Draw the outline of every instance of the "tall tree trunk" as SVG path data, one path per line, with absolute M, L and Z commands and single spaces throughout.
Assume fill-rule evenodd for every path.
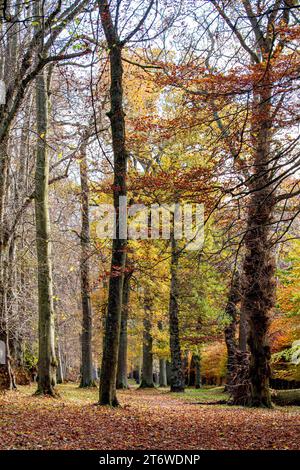
M 0 389 L 7 389 L 11 390 L 16 388 L 16 384 L 12 366 L 12 360 L 10 352 L 10 341 L 8 320 L 7 301 L 7 291 L 5 288 L 3 295 L 1 295 L 1 313 L 0 336 L 0 340 L 4 342 L 5 346 L 5 364 L 0 365 Z M 6 285 L 6 274 L 4 271 L 4 285 Z M 3 270 L 6 271 L 6 268 Z
M 162 387 L 167 387 L 167 374 L 166 359 L 164 358 L 160 358 L 159 361 L 159 386 Z
M 59 340 L 58 339 L 57 350 L 57 382 L 58 384 L 62 384 L 64 381 L 63 367 L 62 360 L 61 349 Z
M 127 153 L 125 143 L 125 117 L 123 107 L 123 87 L 122 44 L 116 34 L 107 1 L 103 0 L 100 3 L 100 11 L 102 24 L 105 34 L 109 51 L 110 67 L 110 102 L 111 108 L 108 114 L 111 123 L 112 141 L 114 160 L 114 172 L 113 195 L 116 220 L 115 229 L 115 236 L 112 246 L 112 255 L 109 285 L 108 302 L 100 382 L 99 404 L 117 406 L 116 387 L 117 368 L 120 332 L 124 272 L 126 257 L 127 238 L 121 218 L 120 197 L 126 195 Z
M 9 286 L 8 285 L 8 272 L 10 236 L 8 229 L 5 211 L 6 197 L 8 189 L 8 147 L 7 140 L 0 144 L 0 339 L 5 343 L 6 363 L 0 366 L 0 388 L 5 389 L 11 389 L 15 388 L 15 381 L 12 368 L 10 349 L 10 343 L 8 319 L 8 311 L 7 307 Z
M 38 386 L 37 393 L 46 395 L 55 396 L 56 372 L 57 364 L 55 350 L 55 333 L 53 300 L 52 273 L 50 231 L 48 186 L 49 176 L 49 163 L 46 140 L 48 116 L 48 98 L 45 73 L 41 72 L 36 79 L 36 102 L 37 134 L 38 136 L 36 158 L 35 187 L 36 242 L 37 252 L 38 274 L 38 299 L 39 321 L 39 346 L 38 369 Z
M 236 364 L 236 354 L 237 344 L 236 340 L 237 318 L 237 305 L 240 301 L 241 297 L 240 292 L 240 283 L 239 274 L 237 270 L 234 274 L 228 297 L 227 306 L 226 304 L 225 312 L 229 318 L 229 324 L 226 326 L 224 331 L 225 335 L 225 341 L 227 349 L 227 366 L 226 385 L 229 391 L 232 383 L 235 372 Z
M 35 104 L 33 94 L 25 101 L 25 105 L 18 157 L 20 164 L 18 170 L 16 186 L 14 193 L 14 203 L 16 208 L 21 207 L 25 194 L 28 194 L 28 181 L 29 177 L 28 164 L 30 157 L 30 134 L 28 131 L 30 128 L 33 111 Z M 15 282 L 18 287 L 18 294 L 16 300 L 16 313 L 17 319 L 14 334 L 14 346 L 16 365 L 20 367 L 24 367 L 24 328 L 26 324 L 27 315 L 25 290 L 27 285 L 26 280 L 26 272 L 28 268 L 26 265 L 26 261 L 22 255 L 20 263 L 13 263 L 16 270 L 15 278 Z M 24 249 L 24 243 L 26 235 L 24 228 L 24 214 L 19 218 L 19 231 L 14 235 L 16 243 L 16 251 L 21 253 Z
M 270 311 L 274 304 L 274 292 L 275 288 L 274 275 L 274 262 L 271 249 L 270 236 L 270 229 L 274 205 L 274 193 L 272 185 L 272 172 L 268 162 L 271 158 L 271 128 L 272 124 L 271 109 L 271 85 L 269 71 L 265 71 L 264 79 L 255 91 L 252 138 L 255 151 L 254 174 L 252 178 L 251 193 L 248 212 L 247 231 L 245 238 L 245 244 L 246 252 L 244 264 L 244 283 L 242 309 L 245 313 L 249 324 L 248 342 L 251 354 L 250 365 L 250 374 L 251 390 L 250 405 L 258 407 L 272 407 L 269 388 L 270 366 L 270 349 L 267 337 Z
M 148 288 L 145 289 L 144 308 L 143 331 L 143 348 L 142 371 L 142 378 L 140 388 L 154 388 L 153 375 L 153 358 L 152 349 L 153 341 L 151 329 L 152 325 L 152 300 Z
M 195 388 L 198 389 L 202 387 L 201 372 L 201 358 L 200 354 L 194 354 L 193 356 L 193 360 L 195 368 Z
M 13 356 L 13 345 L 17 329 L 16 319 L 10 317 L 17 311 L 16 304 L 16 299 L 15 284 L 16 280 L 15 275 L 15 237 L 13 233 L 9 238 L 4 254 L 3 278 L 2 305 L 2 325 L 6 347 L 6 372 L 8 380 L 9 389 L 16 389 L 16 384 L 14 372 L 14 368 L 17 364 L 17 362 Z
M 167 373 L 166 360 L 164 357 L 160 357 L 159 360 L 159 386 L 162 387 L 167 387 Z M 161 332 L 163 332 L 164 327 L 163 326 L 163 322 L 161 321 L 158 322 L 158 327 Z
M 80 265 L 81 283 L 82 315 L 82 326 L 81 345 L 82 349 L 81 368 L 81 378 L 80 387 L 86 387 L 95 386 L 93 375 L 92 340 L 92 310 L 90 296 L 90 268 L 89 264 L 90 248 L 90 232 L 89 209 L 89 191 L 86 149 L 87 143 L 85 139 L 81 147 L 80 164 L 81 198 L 81 261 Z
M 171 371 L 171 364 L 169 360 L 167 360 L 166 363 L 166 369 L 167 381 L 167 385 L 169 386 L 171 382 L 170 383 Z
M 130 291 L 130 280 L 131 274 L 127 272 L 124 277 L 123 294 L 122 310 L 121 319 L 120 338 L 118 359 L 117 382 L 117 389 L 128 389 L 127 368 L 127 345 L 128 341 L 127 334 L 128 312 L 129 305 Z
M 170 386 L 172 392 L 183 392 L 185 387 L 185 382 L 182 364 L 179 330 L 179 319 L 178 290 L 178 278 L 177 274 L 179 255 L 176 241 L 174 235 L 173 229 L 171 232 L 171 284 L 170 289 L 169 312 L 170 347 L 171 357 L 171 363 Z

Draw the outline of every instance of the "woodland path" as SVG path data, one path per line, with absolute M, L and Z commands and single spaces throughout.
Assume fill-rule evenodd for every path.
M 222 405 L 194 405 L 195 398 L 170 395 L 168 391 L 134 389 L 120 392 L 119 396 L 122 407 L 115 409 L 93 406 L 97 398 L 97 389 L 82 390 L 73 384 L 59 386 L 62 399 L 32 397 L 33 387 L 20 387 L 17 392 L 10 392 L 0 396 L 0 449 L 96 449 L 100 450 L 115 449 L 198 449 L 300 449 L 300 407 L 280 408 L 273 410 L 246 409 Z M 195 401 L 201 401 L 201 391 Z

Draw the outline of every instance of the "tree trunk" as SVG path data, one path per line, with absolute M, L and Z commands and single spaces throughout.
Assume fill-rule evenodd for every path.
M 177 247 L 177 243 L 174 237 L 174 232 L 172 229 L 171 238 L 171 284 L 170 289 L 169 312 L 170 347 L 171 357 L 171 365 L 170 384 L 172 392 L 184 392 L 185 383 L 182 362 L 180 342 L 179 331 L 179 325 L 178 286 L 178 279 L 177 275 L 179 254 Z
M 159 361 L 159 386 L 162 387 L 167 387 L 167 372 L 166 363 L 166 359 L 162 358 L 160 358 Z
M 153 359 L 152 348 L 153 340 L 151 330 L 151 318 L 152 314 L 151 309 L 152 308 L 150 295 L 147 288 L 145 291 L 144 307 L 143 334 L 143 351 L 142 374 L 142 378 L 140 388 L 154 388 L 153 375 Z
M 166 360 L 164 357 L 160 357 L 159 360 L 159 386 L 162 387 L 167 387 L 167 375 Z M 158 323 L 158 328 L 162 333 L 164 328 L 161 320 L 160 320 Z M 164 344 L 160 344 L 163 346 L 164 346 Z
M 236 351 L 237 347 L 236 340 L 237 316 L 237 305 L 240 301 L 241 297 L 240 292 L 240 283 L 239 274 L 237 270 L 233 276 L 231 287 L 229 292 L 227 304 L 225 310 L 225 312 L 229 319 L 229 324 L 226 326 L 224 331 L 225 335 L 225 341 L 227 349 L 227 365 L 226 386 L 229 391 L 235 374 L 236 360 Z
M 7 390 L 12 390 L 17 388 L 15 378 L 12 367 L 11 362 L 10 350 L 9 337 L 7 329 L 3 329 L 3 322 L 0 331 L 0 340 L 4 342 L 5 346 L 5 353 L 6 351 L 5 357 L 6 363 L 0 365 L 0 389 Z M 5 322 L 5 327 L 7 324 Z
M 100 11 L 102 24 L 105 34 L 109 51 L 110 67 L 110 102 L 111 108 L 108 114 L 111 123 L 112 141 L 114 160 L 114 172 L 113 195 L 116 220 L 115 229 L 115 237 L 113 241 L 110 278 L 109 282 L 108 305 L 103 350 L 100 384 L 99 404 L 117 406 L 116 388 L 117 368 L 120 333 L 124 272 L 126 257 L 127 238 L 121 218 L 120 197 L 126 196 L 127 153 L 125 143 L 125 117 L 123 109 L 123 89 L 122 44 L 116 34 L 107 1 L 103 0 L 100 4 Z
M 7 277 L 9 252 L 9 243 L 10 239 L 7 228 L 7 223 L 5 215 L 5 208 L 7 189 L 8 180 L 7 176 L 8 168 L 7 139 L 5 142 L 1 142 L 0 147 L 0 339 L 5 343 L 6 357 L 6 364 L 0 365 L 0 388 L 5 389 L 11 389 L 15 388 L 15 382 L 11 364 L 8 317 L 7 307 L 8 287 L 8 281 Z
M 201 359 L 200 354 L 194 354 L 193 357 L 195 368 L 195 388 L 198 389 L 202 387 L 201 374 Z
M 133 372 L 133 377 L 136 383 L 136 384 L 140 384 L 141 371 L 140 366 L 140 365 L 134 369 Z
M 247 345 L 248 327 L 248 323 L 247 318 L 243 309 L 240 313 L 239 328 L 239 350 L 243 352 L 247 352 Z
M 276 405 L 283 406 L 300 406 L 300 389 L 293 389 L 289 390 L 272 390 L 271 393 L 272 400 Z
M 81 346 L 82 350 L 81 367 L 81 378 L 80 387 L 88 387 L 95 386 L 93 375 L 92 339 L 92 312 L 90 296 L 90 268 L 89 264 L 90 248 L 90 232 L 89 209 L 89 191 L 87 166 L 86 147 L 87 143 L 85 139 L 81 147 L 80 158 L 81 203 L 81 261 L 80 265 L 81 285 L 82 315 L 82 325 Z
M 64 381 L 63 366 L 62 361 L 61 350 L 59 341 L 58 340 L 57 351 L 57 382 L 58 384 L 62 384 Z
M 45 74 L 41 72 L 36 79 L 36 103 L 37 131 L 38 137 L 36 157 L 35 188 L 36 243 L 37 251 L 38 275 L 38 299 L 39 321 L 39 346 L 38 369 L 38 386 L 37 393 L 46 395 L 55 396 L 56 372 L 57 363 L 55 352 L 55 334 L 53 301 L 52 278 L 51 248 L 50 235 L 49 206 L 48 196 L 49 164 L 46 139 L 47 129 L 48 99 Z
M 248 342 L 251 354 L 250 367 L 251 396 L 249 402 L 250 406 L 263 407 L 272 407 L 269 388 L 270 366 L 269 362 L 271 355 L 267 337 L 270 311 L 274 304 L 274 292 L 275 288 L 274 275 L 274 262 L 271 250 L 271 245 L 269 237 L 274 205 L 274 189 L 271 184 L 272 174 L 268 161 L 271 157 L 271 127 L 272 123 L 271 110 L 271 84 L 269 80 L 269 71 L 266 71 L 264 78 L 255 92 L 252 137 L 255 151 L 254 174 L 252 178 L 251 193 L 248 212 L 247 231 L 245 238 L 245 246 L 246 252 L 244 264 L 244 281 L 242 310 L 245 314 L 249 325 Z
M 168 387 L 171 383 L 171 379 L 170 381 L 171 373 L 171 364 L 169 360 L 167 360 L 166 363 L 166 369 L 167 383 Z
M 1 365 L 0 378 L 0 388 L 10 390 L 16 388 L 15 376 L 14 376 L 11 353 L 11 347 L 12 339 L 10 336 L 10 329 L 8 311 L 9 313 L 10 292 L 11 288 L 9 276 L 9 272 L 10 268 L 9 263 L 10 256 L 9 254 L 10 250 L 9 243 L 8 240 L 6 245 L 2 246 L 1 261 L 0 286 L 0 339 L 5 343 L 5 355 L 6 363 Z
M 15 376 L 13 370 L 18 364 L 16 357 L 14 354 L 14 340 L 16 339 L 18 326 L 18 320 L 15 318 L 9 318 L 9 313 L 14 315 L 17 310 L 17 295 L 16 284 L 17 280 L 16 273 L 16 237 L 14 232 L 10 237 L 8 253 L 8 258 L 5 267 L 5 283 L 6 289 L 5 295 L 6 323 L 7 355 L 7 361 L 8 371 L 10 378 L 10 388 L 16 388 Z
M 126 273 L 124 277 L 123 294 L 123 298 L 121 320 L 120 338 L 118 359 L 117 382 L 117 389 L 128 389 L 127 368 L 127 330 L 128 314 L 130 291 L 130 273 Z

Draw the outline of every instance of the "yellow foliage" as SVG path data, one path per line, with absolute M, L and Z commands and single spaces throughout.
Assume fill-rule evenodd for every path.
M 201 362 L 202 376 L 205 377 L 206 383 L 215 383 L 220 384 L 225 376 L 226 375 L 227 353 L 226 346 L 224 342 L 215 342 L 203 347 L 201 355 Z

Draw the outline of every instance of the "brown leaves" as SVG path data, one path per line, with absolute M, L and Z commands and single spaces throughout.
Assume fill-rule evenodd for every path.
M 299 449 L 300 445 L 299 438 L 300 412 L 296 407 L 289 411 L 285 409 L 267 410 L 246 409 L 238 407 L 199 405 L 192 404 L 177 396 L 156 390 L 132 390 L 120 392 L 120 401 L 123 406 L 117 409 L 91 406 L 96 400 L 97 390 L 79 390 L 75 384 L 60 386 L 60 391 L 64 399 L 58 400 L 30 396 L 33 388 L 21 387 L 19 392 L 11 392 L 0 398 L 0 430 L 1 436 L 0 449 L 179 449 Z

